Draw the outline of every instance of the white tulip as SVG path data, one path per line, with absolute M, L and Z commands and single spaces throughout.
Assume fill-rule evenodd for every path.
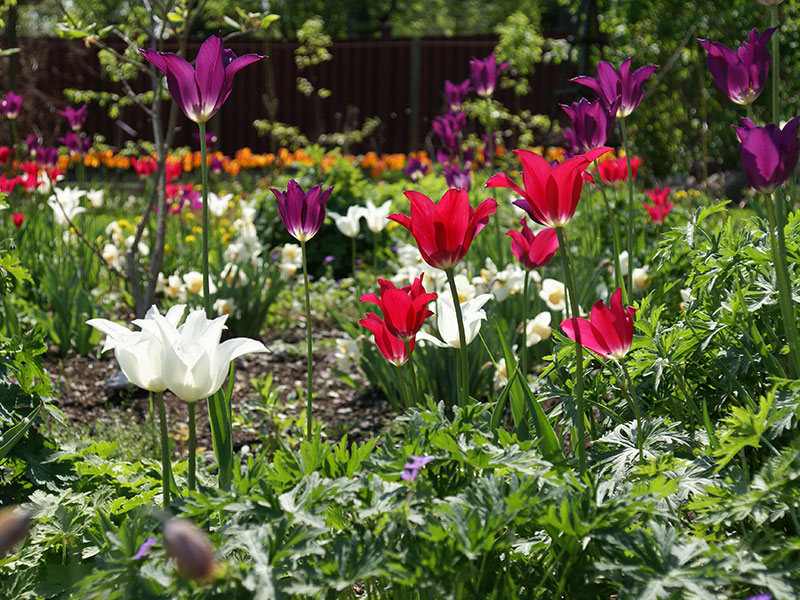
M 384 230 L 387 226 L 389 222 L 387 217 L 389 216 L 391 209 L 391 200 L 388 200 L 380 206 L 376 207 L 372 200 L 368 198 L 366 206 L 362 209 L 362 213 L 367 223 L 368 229 L 374 233 L 378 233 Z
M 345 216 L 329 210 L 328 214 L 334 221 L 336 226 L 342 234 L 350 238 L 355 238 L 360 232 L 360 219 L 364 208 L 352 205 L 349 208 Z
M 551 313 L 548 311 L 543 311 L 537 315 L 534 319 L 528 321 L 526 331 L 526 343 L 529 347 L 548 339 L 552 333 L 551 324 Z
M 68 227 L 70 221 L 74 219 L 80 213 L 85 212 L 85 208 L 79 205 L 80 200 L 87 192 L 74 188 L 65 187 L 67 188 L 53 188 L 54 194 L 48 200 L 48 204 L 53 211 L 55 222 L 62 227 Z
M 89 200 L 93 208 L 102 208 L 104 201 L 104 189 L 98 190 L 92 190 L 86 193 L 87 197 Z
M 227 194 L 220 196 L 213 192 L 208 192 L 208 210 L 213 216 L 219 218 L 225 215 L 229 206 L 229 201 L 233 198 L 233 194 Z
M 163 346 L 161 337 L 142 327 L 142 331 L 132 331 L 110 320 L 98 319 L 89 319 L 86 323 L 107 335 L 102 352 L 113 349 L 121 370 L 133 384 L 143 389 L 154 392 L 163 392 L 167 387 L 163 370 L 164 364 L 162 360 Z M 154 306 L 150 308 L 144 319 L 133 322 L 141 327 L 142 322 L 154 323 L 157 317 L 174 326 L 180 321 L 185 309 L 185 305 L 176 305 L 169 309 L 166 316 L 161 316 Z
M 454 304 L 448 296 L 439 296 L 438 303 L 437 325 L 441 340 L 423 332 L 417 333 L 417 340 L 428 341 L 440 347 L 460 348 L 460 340 Z M 460 303 L 465 333 L 466 343 L 470 344 L 476 337 L 480 329 L 482 321 L 487 319 L 483 306 L 492 298 L 492 294 L 483 294 L 471 300 Z
M 564 311 L 566 304 L 566 298 L 565 287 L 563 283 L 556 280 L 547 278 L 542 281 L 541 289 L 539 292 L 539 297 L 544 300 L 549 310 L 556 311 Z

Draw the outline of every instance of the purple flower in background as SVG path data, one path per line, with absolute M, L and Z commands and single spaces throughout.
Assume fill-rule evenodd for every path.
M 414 481 L 420 470 L 435 459 L 433 457 L 410 455 L 409 457 L 409 461 L 404 464 L 404 470 L 401 476 L 402 479 L 409 482 Z
M 598 65 L 596 78 L 586 76 L 574 77 L 571 81 L 587 86 L 594 90 L 605 107 L 610 111 L 617 101 L 616 118 L 624 118 L 630 115 L 641 102 L 644 94 L 643 84 L 658 67 L 657 65 L 650 65 L 642 67 L 631 73 L 632 56 L 623 62 L 618 70 L 606 61 L 601 61 Z
M 460 84 L 455 84 L 449 81 L 445 81 L 445 97 L 451 112 L 459 112 L 466 97 L 471 90 L 470 79 L 466 79 Z
M 30 154 L 35 157 L 36 153 L 41 147 L 41 141 L 35 134 L 30 134 L 26 139 L 26 144 L 28 148 Z
M 14 93 L 13 91 L 9 91 L 7 95 L 0 103 L 0 112 L 1 110 L 7 119 L 14 119 L 18 117 L 25 97 L 24 93 L 20 95 Z
M 36 153 L 37 161 L 44 164 L 48 166 L 54 166 L 58 161 L 58 147 L 47 147 L 45 148 L 39 148 Z
M 444 174 L 447 186 L 450 188 L 469 190 L 471 186 L 471 174 L 470 169 L 466 167 L 462 170 L 457 163 L 450 163 L 444 165 Z
M 769 28 L 761 35 L 754 29 L 750 31 L 749 40 L 742 43 L 740 47 L 735 51 L 719 43 L 703 39 L 697 39 L 708 53 L 708 67 L 717 86 L 734 102 L 741 105 L 749 105 L 757 99 L 765 86 L 771 61 L 771 57 L 767 45 L 777 28 Z
M 325 208 L 326 202 L 333 188 L 332 186 L 323 192 L 321 184 L 311 189 L 306 194 L 300 185 L 294 180 L 289 180 L 286 192 L 281 192 L 273 188 L 271 190 L 278 200 L 278 207 L 281 218 L 289 233 L 299 241 L 305 242 L 311 239 L 320 229 L 325 218 Z
M 770 193 L 786 181 L 796 167 L 800 150 L 800 139 L 798 139 L 798 127 L 800 127 L 800 116 L 795 116 L 782 129 L 773 123 L 759 128 L 750 119 L 742 118 L 742 127 L 734 127 L 740 142 L 739 148 L 742 168 L 748 181 L 753 188 L 764 193 Z
M 87 138 L 78 134 L 73 131 L 69 131 L 63 137 L 57 138 L 61 143 L 66 146 L 71 154 L 85 154 L 88 150 L 91 144 Z
M 335 256 L 331 255 L 329 255 L 324 258 L 323 262 L 327 264 L 332 262 L 335 260 Z
M 748 597 L 747 600 L 773 600 L 772 595 L 767 593 L 765 594 L 760 594 L 753 596 Z
M 70 106 L 68 106 L 63 110 L 57 112 L 66 118 L 73 133 L 81 130 L 87 117 L 88 107 L 85 103 L 80 108 L 75 109 Z
M 612 128 L 616 111 L 614 106 L 609 110 L 605 109 L 600 101 L 590 102 L 584 98 L 570 105 L 560 105 L 567 114 L 572 122 L 572 136 L 567 139 L 573 142 L 579 151 L 584 152 L 596 147 L 605 145 L 608 135 Z
M 151 536 L 146 539 L 139 547 L 132 559 L 137 561 L 142 559 L 148 552 L 151 547 L 157 543 L 157 539 Z
M 218 111 L 231 93 L 235 74 L 244 67 L 264 57 L 256 54 L 248 54 L 238 57 L 229 49 L 223 49 L 222 40 L 216 36 L 212 36 L 203 42 L 198 52 L 194 67 L 184 59 L 172 53 L 161 53 L 151 49 L 139 49 L 142 55 L 151 63 L 165 74 L 170 93 L 181 109 L 189 119 L 198 123 L 205 122 Z
M 216 156 L 212 156 L 209 161 L 209 167 L 211 172 L 218 173 L 223 170 L 223 163 L 220 158 Z
M 416 181 L 424 177 L 429 172 L 429 166 L 425 162 L 414 156 L 409 156 L 408 163 L 404 169 L 405 174 L 413 181 Z
M 206 141 L 206 146 L 209 147 L 216 143 L 218 139 L 217 135 L 213 132 L 207 131 L 205 135 Z M 195 131 L 193 135 L 195 140 L 200 141 L 200 135 L 199 131 Z
M 490 97 L 493 94 L 500 72 L 510 65 L 508 61 L 498 65 L 493 51 L 489 56 L 482 60 L 473 57 L 470 62 L 471 76 L 472 81 L 478 95 L 484 98 Z
M 444 146 L 452 151 L 458 150 L 461 133 L 466 127 L 466 115 L 463 113 L 447 113 L 434 118 L 432 123 L 432 127 Z

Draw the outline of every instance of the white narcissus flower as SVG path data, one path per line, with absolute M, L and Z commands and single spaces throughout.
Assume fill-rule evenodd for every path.
M 565 287 L 563 283 L 553 279 L 548 278 L 543 280 L 539 293 L 539 297 L 544 300 L 549 310 L 556 311 L 563 311 L 566 306 L 566 298 Z
M 212 308 L 216 314 L 221 315 L 229 315 L 233 313 L 235 308 L 235 304 L 233 299 L 229 298 L 218 298 L 214 303 Z
M 93 208 L 102 208 L 104 201 L 104 189 L 98 190 L 92 190 L 86 193 L 87 197 L 89 200 Z
M 648 273 L 649 267 L 647 266 L 638 268 L 634 268 L 632 273 L 633 287 L 633 293 L 645 292 L 651 286 L 651 279 Z
M 106 263 L 116 265 L 120 258 L 120 254 L 119 250 L 115 244 L 111 243 L 106 243 L 102 251 L 102 256 Z
M 85 212 L 86 208 L 79 206 L 80 200 L 87 192 L 74 188 L 65 187 L 67 188 L 53 188 L 54 194 L 48 200 L 48 204 L 53 211 L 55 221 L 59 226 L 64 227 L 69 226 L 69 221 L 73 220 L 80 213 Z
M 299 244 L 287 243 L 282 246 L 280 253 L 280 262 L 286 264 L 291 264 L 297 267 L 302 267 L 302 250 Z
M 180 275 L 171 275 L 167 280 L 165 290 L 168 298 L 172 299 L 179 298 L 185 301 L 186 294 L 186 290 Z
M 347 373 L 351 372 L 355 363 L 359 362 L 361 354 L 358 340 L 355 339 L 349 338 L 339 338 L 336 342 L 336 351 L 334 356 L 336 360 L 337 368 L 340 372 Z
M 328 214 L 334 221 L 336 226 L 342 234 L 350 238 L 355 238 L 360 232 L 360 219 L 363 212 L 363 208 L 358 206 L 351 205 L 344 216 L 330 210 Z
M 403 267 L 415 267 L 421 264 L 423 261 L 422 257 L 416 245 L 405 244 L 405 245 L 398 247 L 396 253 L 399 264 Z
M 219 218 L 225 215 L 229 207 L 229 201 L 233 199 L 233 194 L 227 194 L 220 196 L 213 192 L 208 192 L 208 208 L 210 213 L 215 217 Z
M 543 311 L 537 315 L 534 319 L 528 321 L 526 332 L 526 345 L 530 347 L 548 339 L 551 335 L 551 313 L 548 311 Z
M 188 291 L 203 296 L 203 277 L 202 273 L 195 271 L 191 271 L 183 275 L 183 280 Z M 215 294 L 217 289 L 212 280 L 209 280 L 209 294 Z
M 184 401 L 193 402 L 207 398 L 219 390 L 228 372 L 231 361 L 245 354 L 256 352 L 267 352 L 266 348 L 261 342 L 246 338 L 233 338 L 220 344 L 220 340 L 227 318 L 227 314 L 212 320 L 206 318 L 204 311 L 200 310 L 190 313 L 180 327 L 157 314 L 152 321 L 144 320 L 134 321 L 145 330 L 160 338 L 163 349 L 161 355 L 167 388 Z
M 143 389 L 154 392 L 162 392 L 168 387 L 163 373 L 164 365 L 162 360 L 163 348 L 161 336 L 145 329 L 141 324 L 145 322 L 152 324 L 159 318 L 176 327 L 186 309 L 185 305 L 176 305 L 169 309 L 166 316 L 162 316 L 154 306 L 149 309 L 144 319 L 133 321 L 143 329 L 140 331 L 132 331 L 123 326 L 106 319 L 90 319 L 86 323 L 107 335 L 102 352 L 113 349 L 121 370 L 131 383 Z
M 387 226 L 389 222 L 388 217 L 391 210 L 391 200 L 388 200 L 379 207 L 375 206 L 371 199 L 368 199 L 366 206 L 362 209 L 362 213 L 366 221 L 368 229 L 374 233 L 378 233 L 384 230 Z
M 620 253 L 619 258 L 621 275 L 624 277 L 627 276 L 629 267 L 629 256 L 628 251 L 624 251 Z
M 249 279 L 242 269 L 232 262 L 228 262 L 225 266 L 220 274 L 220 278 L 225 281 L 227 285 L 231 286 L 235 284 L 242 285 L 246 285 L 249 281 Z
M 430 342 L 440 347 L 460 348 L 460 340 L 454 304 L 448 296 L 439 296 L 438 303 L 437 326 L 441 340 L 423 332 L 418 333 L 416 339 Z M 487 318 L 483 306 L 492 298 L 492 294 L 484 294 L 465 302 L 460 303 L 465 333 L 466 342 L 468 346 L 476 337 L 481 327 L 481 322 Z

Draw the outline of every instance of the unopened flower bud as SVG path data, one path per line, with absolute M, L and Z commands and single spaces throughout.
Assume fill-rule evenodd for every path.
M 215 568 L 215 562 L 210 541 L 204 532 L 187 519 L 171 519 L 164 526 L 164 544 L 168 555 L 176 560 L 179 571 L 185 576 L 200 581 L 208 580 Z
M 32 518 L 30 513 L 20 510 L 15 506 L 10 506 L 0 510 L 0 558 L 4 557 L 12 547 L 25 538 L 31 525 Z

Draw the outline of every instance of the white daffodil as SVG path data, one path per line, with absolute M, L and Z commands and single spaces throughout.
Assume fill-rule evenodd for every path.
M 227 285 L 231 286 L 235 284 L 240 285 L 246 285 L 249 281 L 249 279 L 242 269 L 233 263 L 229 261 L 225 266 L 220 274 L 220 278 L 225 281 Z
M 651 286 L 651 279 L 648 273 L 649 268 L 646 264 L 644 267 L 634 268 L 632 273 L 633 287 L 633 292 L 638 293 L 646 291 Z
M 98 190 L 92 190 L 86 193 L 86 195 L 90 202 L 93 208 L 102 208 L 104 204 L 104 192 L 103 188 Z
M 217 315 L 229 315 L 233 313 L 235 308 L 235 304 L 233 299 L 229 298 L 218 298 L 214 303 L 212 308 Z
M 80 200 L 87 192 L 74 188 L 65 187 L 67 188 L 53 188 L 54 194 L 48 200 L 48 204 L 53 211 L 55 222 L 62 227 L 68 227 L 70 221 L 74 219 L 78 214 L 85 212 L 85 208 L 80 206 Z
M 460 341 L 454 304 L 448 296 L 439 296 L 438 303 L 437 326 L 441 340 L 423 332 L 417 333 L 417 340 L 429 341 L 435 345 L 442 347 L 460 348 Z M 493 297 L 489 294 L 483 294 L 471 300 L 460 303 L 465 333 L 466 343 L 471 343 L 477 335 L 481 326 L 481 321 L 486 320 L 487 316 L 482 307 Z
M 524 288 L 524 282 L 525 272 L 517 265 L 509 265 L 502 271 L 498 271 L 493 275 L 491 290 L 495 298 L 498 302 L 502 302 L 509 297 L 509 295 L 521 292 Z M 534 277 L 538 274 L 534 271 Z
M 564 311 L 566 304 L 566 296 L 565 287 L 563 283 L 553 279 L 548 278 L 543 280 L 539 293 L 539 297 L 544 300 L 549 310 L 556 311 Z
M 526 332 L 526 343 L 529 347 L 546 340 L 551 336 L 551 313 L 548 311 L 543 311 L 537 315 L 534 319 L 528 321 Z
M 327 212 L 334 221 L 336 226 L 343 235 L 350 238 L 355 238 L 360 232 L 360 221 L 363 211 L 362 207 L 351 205 L 344 216 L 332 211 Z
M 179 275 L 171 275 L 167 280 L 165 290 L 168 298 L 173 299 L 178 299 L 181 301 L 185 301 L 186 295 L 186 287 Z
M 403 267 L 414 267 L 423 263 L 423 259 L 416 245 L 405 244 L 405 245 L 398 247 L 396 253 L 399 264 Z
M 233 194 L 227 194 L 220 196 L 213 192 L 208 192 L 208 207 L 209 211 L 214 217 L 219 218 L 225 215 L 228 209 L 230 200 L 233 198 Z
M 183 280 L 188 291 L 201 296 L 203 295 L 203 277 L 202 273 L 195 271 L 191 271 L 183 275 Z M 209 278 L 209 293 L 213 295 L 216 291 L 216 287 L 213 282 Z
M 162 360 L 163 348 L 162 337 L 144 327 L 139 331 L 132 331 L 121 325 L 105 319 L 90 319 L 86 323 L 107 335 L 102 352 L 113 349 L 121 370 L 133 384 L 143 389 L 154 392 L 162 392 L 168 387 L 164 375 L 164 365 Z M 169 309 L 166 316 L 161 316 L 154 306 L 149 309 L 144 319 L 133 322 L 141 327 L 141 322 L 155 323 L 156 316 L 173 326 L 177 326 L 185 310 L 185 305 L 176 305 Z
M 622 277 L 626 277 L 628 273 L 629 265 L 629 256 L 628 251 L 624 251 L 619 254 L 620 269 Z
M 212 320 L 207 319 L 203 310 L 191 312 L 180 327 L 176 327 L 175 323 L 157 315 L 154 320 L 148 321 L 147 319 L 135 321 L 143 330 L 160 338 L 162 345 L 161 359 L 167 388 L 184 401 L 193 402 L 209 397 L 219 390 L 228 372 L 231 361 L 247 353 L 266 352 L 266 348 L 261 342 L 246 338 L 234 338 L 220 344 L 220 340 L 227 318 L 227 314 Z
M 368 199 L 366 205 L 362 210 L 362 214 L 366 221 L 368 229 L 374 233 L 378 233 L 384 230 L 387 226 L 389 222 L 387 217 L 389 216 L 391 209 L 391 200 L 388 200 L 379 207 L 374 204 L 371 199 Z
M 120 252 L 118 248 L 115 244 L 111 243 L 106 243 L 102 251 L 102 256 L 106 263 L 113 265 L 118 265 L 120 261 L 121 256 Z

